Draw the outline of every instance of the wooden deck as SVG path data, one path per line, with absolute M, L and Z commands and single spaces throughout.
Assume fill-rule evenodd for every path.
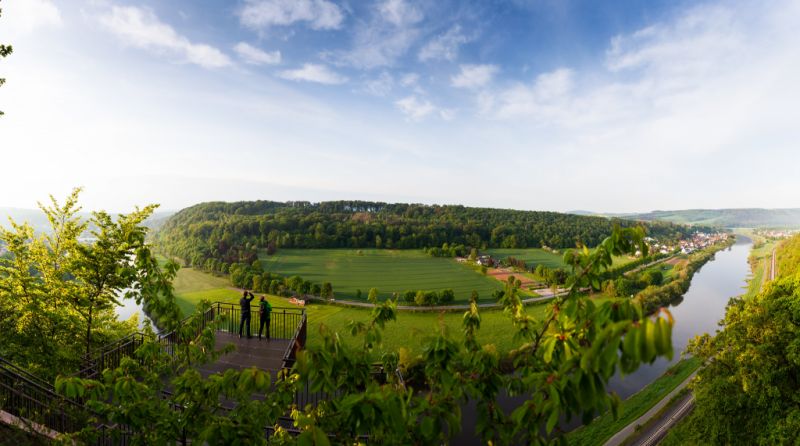
M 236 334 L 218 331 L 215 340 L 217 350 L 232 342 L 236 347 L 236 351 L 221 356 L 216 362 L 200 366 L 199 370 L 204 377 L 214 373 L 222 373 L 228 369 L 242 370 L 254 366 L 260 369 L 272 371 L 277 371 L 281 369 L 284 354 L 292 341 L 287 339 L 272 339 L 268 341 L 264 337 L 260 340 L 255 336 L 249 339 L 245 337 L 241 338 Z

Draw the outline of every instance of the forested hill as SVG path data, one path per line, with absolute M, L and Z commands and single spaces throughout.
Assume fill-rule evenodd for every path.
M 788 209 L 767 209 L 752 208 L 748 209 L 702 209 L 667 211 L 654 211 L 644 214 L 630 215 L 629 218 L 651 221 L 655 220 L 666 221 L 683 224 L 704 225 L 709 225 L 732 228 L 737 227 L 800 227 L 800 209 L 796 208 Z
M 164 250 L 193 264 L 212 258 L 227 263 L 254 260 L 257 250 L 270 246 L 278 248 L 381 248 L 410 249 L 441 246 L 445 243 L 481 248 L 498 247 L 515 248 L 548 246 L 552 248 L 574 247 L 578 240 L 592 247 L 610 233 L 615 221 L 626 227 L 637 223 L 630 220 L 610 220 L 605 218 L 546 212 L 467 207 L 450 205 L 393 204 L 357 201 L 340 201 L 316 203 L 294 202 L 253 201 L 232 203 L 218 202 L 203 203 L 182 210 L 170 218 L 157 233 L 156 240 Z M 690 231 L 686 227 L 662 222 L 646 223 L 652 236 L 667 238 L 675 238 Z

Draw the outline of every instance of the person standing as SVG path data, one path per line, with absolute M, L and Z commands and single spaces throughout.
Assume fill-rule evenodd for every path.
M 270 341 L 270 322 L 272 307 L 270 303 L 266 300 L 264 296 L 261 296 L 259 306 L 259 311 L 260 325 L 258 335 L 258 339 L 261 339 L 262 330 L 266 327 L 266 339 Z
M 242 298 L 240 300 L 241 314 L 241 318 L 239 332 L 239 338 L 241 338 L 243 334 L 243 329 L 246 323 L 246 333 L 248 339 L 252 338 L 251 333 L 251 327 L 250 323 L 251 319 L 250 305 L 255 296 L 251 293 L 244 289 Z M 248 298 L 247 296 L 251 296 Z

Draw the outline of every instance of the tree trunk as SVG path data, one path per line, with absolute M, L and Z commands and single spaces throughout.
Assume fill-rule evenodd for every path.
M 86 355 L 88 359 L 90 359 L 91 339 L 92 316 L 92 312 L 93 306 L 90 306 L 87 320 L 86 343 Z

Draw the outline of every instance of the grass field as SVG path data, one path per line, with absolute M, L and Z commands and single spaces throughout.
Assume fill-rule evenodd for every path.
M 473 289 L 478 292 L 481 301 L 491 301 L 491 295 L 494 290 L 502 289 L 502 284 L 450 258 L 434 258 L 418 250 L 387 250 L 367 249 L 359 250 L 337 249 L 283 249 L 271 256 L 261 255 L 264 270 L 287 276 L 298 275 L 315 283 L 332 282 L 336 298 L 355 300 L 358 288 L 362 291 L 362 300 L 366 300 L 369 288 L 377 288 L 381 299 L 390 298 L 393 292 L 401 293 L 407 290 L 440 290 L 451 288 L 455 291 L 456 302 L 467 302 Z
M 497 259 L 503 259 L 507 257 L 512 257 L 524 261 L 529 267 L 533 267 L 539 264 L 552 268 L 564 267 L 563 258 L 564 250 L 558 250 L 558 254 L 538 248 L 520 248 L 518 249 L 491 249 L 484 251 L 488 254 Z M 618 266 L 628 263 L 634 259 L 627 256 L 613 257 L 613 266 Z
M 419 354 L 425 338 L 433 335 L 440 326 L 440 320 L 448 332 L 455 338 L 461 338 L 462 312 L 437 313 L 433 312 L 399 312 L 397 321 L 387 325 L 384 334 L 383 350 L 388 351 L 397 351 L 403 346 L 413 355 Z M 239 302 L 240 292 L 229 287 L 227 280 L 188 268 L 180 270 L 174 283 L 178 303 L 185 315 L 189 314 L 202 299 L 224 302 Z M 345 342 L 352 345 L 359 345 L 359 340 L 352 337 L 347 328 L 347 323 L 352 320 L 368 320 L 370 309 L 364 309 L 322 304 L 311 304 L 306 307 L 309 322 L 308 341 L 311 346 L 320 343 L 319 328 L 322 324 L 339 333 Z M 514 347 L 510 322 L 501 310 L 481 311 L 482 321 L 479 337 L 481 342 L 494 344 L 500 353 L 505 353 Z M 275 296 L 266 296 L 274 307 L 291 307 L 286 298 Z M 528 313 L 538 317 L 543 315 L 546 307 L 542 305 L 527 307 Z
M 590 446 L 603 444 L 620 430 L 641 416 L 673 390 L 701 365 L 701 361 L 696 358 L 688 358 L 677 363 L 661 376 L 643 389 L 621 403 L 619 410 L 619 416 L 615 421 L 611 414 L 607 413 L 601 416 L 588 425 L 579 428 L 566 435 L 570 445 L 585 445 Z

